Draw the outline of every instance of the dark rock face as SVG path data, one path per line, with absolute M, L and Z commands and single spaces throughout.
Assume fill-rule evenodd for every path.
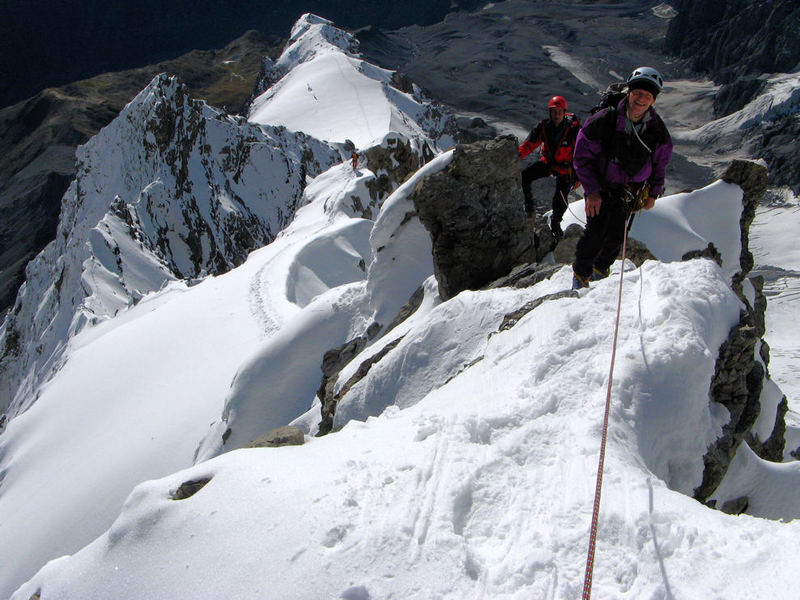
M 358 355 L 377 334 L 381 327 L 376 322 L 368 328 L 366 333 L 350 340 L 340 347 L 329 350 L 324 354 L 321 367 L 323 375 L 317 394 L 321 401 L 321 409 L 322 421 L 319 427 L 318 435 L 325 435 L 332 429 L 335 410 L 338 399 L 341 395 L 334 394 L 334 387 L 341 370 Z
M 466 289 L 478 289 L 511 271 L 515 265 L 536 260 L 534 235 L 525 216 L 520 180 L 520 171 L 516 140 L 510 135 L 490 141 L 457 146 L 452 163 L 443 170 L 428 177 L 419 184 L 412 196 L 419 218 L 431 235 L 433 247 L 434 269 L 441 297 L 446 300 Z
M 486 123 L 482 118 L 476 117 L 471 118 L 465 117 L 460 117 L 456 119 L 456 124 L 459 140 L 463 143 L 473 143 L 479 141 L 484 141 L 494 139 L 498 134 L 496 128 Z
M 338 403 L 351 388 L 368 374 L 373 365 L 378 362 L 400 343 L 402 336 L 391 341 L 379 352 L 361 363 L 353 376 L 349 378 L 337 393 L 334 388 L 340 372 L 345 366 L 355 358 L 366 345 L 380 333 L 385 336 L 398 325 L 414 314 L 421 304 L 424 296 L 424 290 L 420 286 L 387 327 L 381 331 L 381 325 L 373 322 L 364 335 L 352 339 L 339 348 L 331 350 L 325 353 L 322 366 L 323 375 L 320 387 L 317 394 L 321 402 L 321 420 L 317 435 L 322 436 L 330 433 L 333 428 L 335 413 Z
M 754 266 L 754 259 L 749 250 L 749 230 L 755 216 L 756 209 L 767 188 L 768 174 L 767 168 L 754 162 L 743 160 L 735 160 L 721 177 L 723 181 L 737 185 L 743 189 L 743 208 L 740 223 L 741 248 L 740 257 L 740 272 L 735 275 L 732 282 L 734 291 L 744 300 L 741 287 L 741 283 Z
M 665 42 L 666 50 L 687 60 L 694 70 L 708 74 L 715 82 L 723 84 L 714 101 L 715 116 L 722 117 L 740 109 L 758 95 L 764 88 L 763 74 L 792 72 L 800 62 L 800 5 L 794 0 L 772 0 L 768 2 L 753 2 L 749 0 L 680 0 L 674 4 L 679 14 L 670 23 Z M 753 155 L 763 157 L 769 166 L 771 185 L 788 185 L 797 193 L 800 189 L 800 167 L 794 156 L 797 136 L 800 132 L 800 116 L 795 113 L 776 117 L 765 123 L 754 140 Z
M 800 161 L 797 157 L 797 141 L 800 137 L 800 113 L 793 116 L 779 119 L 769 125 L 762 135 L 760 153 L 770 168 L 770 182 L 774 185 L 791 187 L 796 194 L 800 194 Z
M 334 393 L 333 385 L 336 380 L 332 377 L 328 380 L 329 384 L 324 389 L 324 396 L 320 396 L 322 400 L 322 417 L 317 436 L 323 436 L 332 431 L 336 407 L 343 396 L 347 394 L 353 386 L 364 378 L 369 373 L 370 369 L 397 346 L 402 341 L 403 335 L 390 342 L 379 352 L 362 362 L 352 377 L 349 378 L 338 392 Z
M 720 349 L 710 389 L 710 400 L 726 407 L 730 414 L 730 420 L 723 428 L 723 434 L 709 449 L 704 459 L 705 466 L 702 484 L 694 490 L 695 497 L 701 501 L 705 501 L 717 487 L 727 471 L 729 465 L 742 441 L 755 423 L 760 411 L 759 400 L 763 384 L 764 369 L 756 360 L 755 349 L 759 339 L 752 317 L 746 310 L 740 314 L 740 322 L 730 330 L 729 336 Z
M 767 2 L 753 2 L 749 0 L 679 0 L 673 3 L 679 14 L 669 23 L 665 44 L 667 50 L 683 58 L 689 59 L 695 70 L 712 74 L 721 83 L 732 82 L 744 75 L 779 72 L 790 72 L 800 61 L 800 37 L 796 36 L 800 28 L 800 7 L 795 0 L 774 0 Z
M 370 204 L 374 208 L 376 204 L 386 198 L 401 184 L 424 164 L 425 159 L 412 148 L 410 142 L 396 137 L 391 137 L 385 141 L 385 145 L 380 145 L 369 149 L 365 152 L 367 168 L 375 174 L 375 178 L 366 183 L 370 195 Z M 375 218 L 370 212 L 365 214 L 365 218 Z M 432 157 L 432 152 L 428 149 L 427 153 Z
M 721 87 L 714 98 L 714 113 L 717 118 L 723 117 L 741 109 L 747 104 L 758 96 L 765 87 L 765 82 L 761 79 L 754 76 L 750 76 L 732 82 Z

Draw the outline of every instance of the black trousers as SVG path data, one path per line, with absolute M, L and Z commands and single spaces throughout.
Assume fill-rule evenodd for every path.
M 539 160 L 523 170 L 521 175 L 523 192 L 525 199 L 526 210 L 532 214 L 534 210 L 531 188 L 531 184 L 534 180 L 549 176 L 552 174 L 549 166 L 543 161 Z M 560 224 L 567 207 L 567 200 L 570 189 L 572 185 L 572 177 L 568 174 L 556 174 L 556 186 L 552 202 L 552 208 L 553 212 L 552 223 L 556 224 Z
M 582 278 L 591 277 L 594 267 L 599 271 L 606 271 L 613 263 L 619 254 L 624 239 L 626 223 L 630 214 L 630 210 L 624 199 L 624 192 L 601 192 L 602 199 L 599 214 L 587 218 L 586 228 L 576 247 L 575 260 L 573 267 L 574 272 Z

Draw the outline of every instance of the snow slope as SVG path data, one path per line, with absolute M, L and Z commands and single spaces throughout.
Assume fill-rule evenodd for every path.
M 420 90 L 415 85 L 412 93 L 403 92 L 391 86 L 392 72 L 375 66 L 359 57 L 355 38 L 332 25 L 329 21 L 311 14 L 302 16 L 294 27 L 286 49 L 274 66 L 272 76 L 281 78 L 252 103 L 248 120 L 257 123 L 284 126 L 293 131 L 302 131 L 316 138 L 341 144 L 350 139 L 358 149 L 366 149 L 379 143 L 387 131 L 397 132 L 409 138 L 439 137 L 448 119 L 445 112 L 422 99 Z M 449 146 L 451 140 L 445 139 L 443 148 Z
M 447 165 L 451 155 L 445 151 L 380 204 L 374 221 L 353 206 L 370 204 L 370 170 L 336 163 L 309 182 L 291 224 L 239 267 L 191 286 L 176 280 L 70 339 L 66 364 L 38 389 L 39 401 L 9 423 L 0 440 L 0 597 L 77 599 L 178 597 L 327 598 L 575 598 L 581 593 L 620 265 L 611 277 L 574 297 L 546 301 L 508 330 L 498 331 L 504 316 L 537 298 L 569 287 L 569 267 L 532 288 L 465 292 L 444 303 L 437 295 L 427 234 L 413 214 L 409 195 L 420 178 Z M 594 589 L 597 598 L 720 598 L 787 597 L 797 572 L 799 462 L 767 463 L 742 447 L 715 497 L 719 504 L 746 493 L 751 514 L 735 517 L 707 508 L 689 497 L 702 476 L 702 455 L 727 420 L 725 409 L 708 404 L 708 387 L 719 345 L 738 318 L 741 305 L 728 284 L 739 242 L 740 190 L 718 181 L 696 192 L 670 196 L 636 221 L 632 234 L 648 244 L 660 260 L 626 271 Z M 307 15 L 298 24 L 282 61 L 283 77 L 250 116 L 339 142 L 350 138 L 362 149 L 419 114 L 408 96 L 406 119 L 384 120 L 384 96 L 366 93 L 373 83 L 326 73 L 357 60 L 348 50 L 332 61 L 339 35 L 323 20 Z M 419 286 L 425 297 L 413 316 L 367 347 L 339 376 L 339 387 L 363 361 L 384 349 L 388 352 L 343 399 L 336 417 L 337 432 L 298 447 L 236 450 L 273 426 L 291 422 L 313 433 L 320 414 L 315 399 L 323 353 L 365 332 L 373 321 L 385 326 Z M 324 92 L 324 106 L 369 98 L 369 111 L 330 111 L 336 130 L 326 134 L 314 111 L 293 113 L 289 95 Z M 710 240 L 723 252 L 723 269 L 709 261 L 674 262 L 686 249 L 704 248 Z M 771 410 L 780 396 L 778 364 L 761 401 Z M 173 500 L 181 483 L 212 478 L 189 499 Z M 763 212 L 762 231 L 792 232 Z M 800 446 L 799 422 L 786 435 Z M 405 137 L 425 129 L 415 124 L 397 133 Z M 765 236 L 762 252 L 778 251 Z M 583 219 L 580 201 L 570 208 Z M 225 449 L 220 436 L 230 427 Z
M 265 340 L 292 340 L 293 316 L 329 311 L 331 297 L 364 280 L 369 257 L 371 225 L 353 206 L 372 207 L 377 202 L 367 184 L 377 177 L 366 168 L 354 173 L 342 149 L 277 124 L 259 124 L 225 116 L 204 104 L 190 102 L 176 82 L 160 75 L 100 134 L 82 149 L 78 180 L 65 197 L 59 238 L 34 261 L 17 304 L 0 332 L 0 349 L 13 339 L 20 349 L 8 354 L 2 383 L 13 413 L 0 441 L 0 548 L 0 597 L 5 597 L 49 559 L 75 552 L 109 527 L 133 486 L 194 464 L 211 426 L 229 413 L 227 397 L 236 373 L 264 349 Z M 447 118 L 427 122 L 429 137 L 414 119 L 431 107 L 396 91 L 401 100 L 388 111 L 416 135 L 412 139 L 384 127 L 377 143 L 403 139 L 412 148 L 438 148 Z M 292 420 L 309 409 L 319 377 L 319 356 L 308 352 L 305 371 L 294 365 L 313 393 L 296 399 L 301 404 L 270 415 L 277 424 Z M 319 354 L 350 335 L 352 315 L 337 316 L 334 302 L 331 329 L 315 331 Z M 237 271 L 213 277 L 243 261 L 248 242 L 268 243 L 277 235 L 279 242 L 259 250 Z M 233 297 L 218 292 L 228 276 L 239 279 Z M 292 230 L 278 235 L 303 203 L 318 201 L 297 214 Z M 377 108 L 384 110 L 394 92 L 386 90 Z M 315 183 L 308 182 L 335 161 L 336 165 Z M 338 140 L 352 129 L 344 118 Z M 57 504 L 52 501 L 52 490 L 65 490 Z M 306 123 L 315 124 L 315 115 L 306 115 Z M 23 322 L 34 325 L 18 333 Z M 341 50 L 324 46 L 329 55 Z
M 533 288 L 464 292 L 444 304 L 429 277 L 422 308 L 389 335 L 404 339 L 365 381 L 372 404 L 352 402 L 340 431 L 298 447 L 238 450 L 136 488 L 110 530 L 77 554 L 51 563 L 12 597 L 25 599 L 38 590 L 46 598 L 246 597 L 283 598 L 571 598 L 580 594 L 615 310 L 617 277 L 600 282 L 578 297 L 545 302 L 508 331 L 497 332 L 504 315 L 535 298 L 568 287 L 571 275 L 568 267 Z M 626 274 L 594 589 L 596 597 L 683 597 L 738 598 L 781 596 L 794 584 L 798 522 L 729 515 L 707 508 L 687 496 L 701 479 L 703 453 L 727 417 L 710 408 L 707 393 L 718 347 L 738 318 L 740 303 L 728 287 L 726 274 L 710 260 L 651 262 Z M 755 513 L 789 521 L 800 516 L 795 493 L 800 480 L 800 463 L 769 464 L 744 451 L 731 475 L 761 483 L 750 492 Z M 671 229 L 694 229 L 692 214 L 702 223 L 709 198 L 736 206 L 736 188 L 717 183 L 697 194 L 661 199 L 664 214 L 681 216 Z M 364 288 L 345 283 L 320 295 L 355 308 L 364 304 Z M 253 254 L 241 271 L 274 272 L 270 247 Z M 171 499 L 182 482 L 208 478 L 210 483 L 185 501 Z M 288 326 L 292 330 L 311 330 L 317 315 L 300 312 Z M 317 354 L 316 340 L 299 334 L 293 352 Z M 241 293 L 237 271 L 225 276 L 232 293 Z M 705 237 L 722 242 L 731 231 L 718 229 Z M 385 205 L 403 201 L 401 189 Z M 205 283 L 183 294 L 200 294 Z

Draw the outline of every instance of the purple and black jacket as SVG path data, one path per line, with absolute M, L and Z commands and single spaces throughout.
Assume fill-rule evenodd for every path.
M 668 130 L 652 106 L 644 116 L 644 125 L 638 139 L 634 133 L 625 133 L 627 102 L 625 97 L 615 108 L 609 107 L 596 113 L 586 120 L 578 135 L 574 151 L 573 166 L 586 195 L 603 191 L 612 192 L 627 185 L 632 186 L 648 181 L 650 185 L 650 196 L 657 197 L 663 193 L 666 169 L 671 159 L 673 146 Z

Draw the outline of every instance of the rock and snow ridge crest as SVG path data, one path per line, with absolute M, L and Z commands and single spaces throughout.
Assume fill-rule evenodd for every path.
M 279 59 L 272 65 L 267 65 L 265 80 L 258 88 L 269 88 L 252 101 L 248 117 L 252 122 L 284 126 L 293 131 L 303 131 L 319 139 L 338 144 L 351 142 L 360 152 L 379 144 L 387 132 L 395 132 L 409 139 L 425 140 L 432 148 L 443 151 L 454 144 L 455 120 L 444 108 L 426 96 L 418 86 L 390 71 L 376 66 L 363 59 L 358 50 L 358 41 L 349 34 L 335 27 L 331 22 L 311 14 L 303 15 L 293 29 L 291 38 Z
M 48 388 L 39 403 L 13 423 L 0 442 L 4 482 L 0 528 L 18 556 L 34 547 L 27 572 L 54 556 L 74 555 L 51 562 L 13 597 L 73 598 L 190 596 L 195 598 L 264 597 L 267 583 L 272 597 L 576 597 L 592 494 L 584 492 L 594 474 L 603 381 L 616 293 L 615 281 L 601 281 L 578 297 L 554 297 L 570 285 L 569 266 L 530 288 L 500 287 L 441 300 L 432 272 L 430 239 L 415 213 L 416 183 L 456 163 L 455 152 L 440 154 L 398 188 L 373 188 L 381 164 L 386 172 L 412 165 L 409 137 L 393 138 L 384 131 L 385 148 L 374 156 L 364 151 L 369 170 L 336 164 L 307 185 L 304 205 L 274 243 L 254 253 L 242 267 L 177 295 L 182 312 L 151 310 L 147 300 L 96 331 L 107 333 L 82 347 L 52 383 L 79 382 L 74 398 Z M 597 572 L 596 589 L 601 597 L 736 596 L 742 583 L 766 574 L 785 583 L 793 572 L 750 557 L 790 545 L 798 526 L 724 515 L 688 498 L 703 474 L 702 454 L 726 424 L 731 408 L 710 406 L 707 389 L 717 351 L 743 307 L 728 282 L 744 264 L 738 239 L 717 241 L 715 230 L 736 231 L 740 219 L 739 187 L 718 182 L 707 189 L 666 199 L 633 226 L 660 259 L 627 274 L 622 336 L 604 512 L 603 568 Z M 341 431 L 297 449 L 229 452 L 179 473 L 172 464 L 136 472 L 143 464 L 176 457 L 218 416 L 219 400 L 226 393 L 232 447 L 252 439 L 245 427 L 265 426 L 254 408 L 285 424 L 287 413 L 306 410 L 319 381 L 320 357 L 375 323 L 390 325 L 337 374 L 334 390 L 343 390 L 363 364 L 372 366 L 342 397 Z M 751 515 L 797 518 L 792 485 L 800 474 L 795 463 L 774 466 L 747 452 L 747 442 L 733 459 L 731 474 L 710 500 L 721 506 L 749 495 Z M 109 330 L 133 316 L 138 341 L 173 342 L 178 352 L 152 351 L 152 364 L 170 361 L 161 391 L 144 392 L 140 379 L 157 380 L 155 368 L 125 380 L 134 393 L 112 407 L 118 395 L 86 389 L 85 382 L 101 372 L 88 360 L 84 379 L 69 371 L 105 350 L 120 358 L 103 375 L 118 380 L 133 353 Z M 214 326 L 198 327 L 185 313 L 195 317 L 225 312 L 224 332 L 208 355 L 193 354 L 179 323 L 210 339 Z M 59 479 L 85 495 L 30 508 L 43 479 L 43 467 L 57 464 Z M 42 431 L 43 413 L 56 407 L 90 417 L 97 429 L 57 427 L 63 445 Z M 767 441 L 779 413 L 775 387 L 767 400 L 748 388 L 764 408 L 753 429 Z M 115 439 L 116 456 L 97 458 L 96 430 L 106 434 L 135 429 L 141 446 Z M 722 253 L 723 270 L 707 259 L 669 265 L 713 240 Z M 253 298 L 276 325 L 262 338 L 253 335 Z M 176 372 L 197 383 L 174 414 L 160 414 L 181 390 Z M 91 539 L 72 517 L 91 511 L 92 524 L 111 528 L 79 552 Z M 227 370 L 213 378 L 203 371 L 255 336 Z M 422 297 L 416 310 L 392 329 L 393 317 L 416 288 Z M 701 566 L 721 546 L 734 558 L 708 570 Z M 509 312 L 533 305 L 512 327 L 496 332 Z M 112 493 L 125 493 L 138 485 L 122 508 L 102 504 Z M 31 524 L 38 534 L 10 535 L 10 522 Z M 70 535 L 74 547 L 54 553 L 50 542 Z M 125 404 L 139 419 L 109 413 Z M 91 457 L 76 451 L 75 438 L 83 438 Z M 57 462 L 51 458 L 54 444 L 64 450 Z M 174 427 L 190 414 L 203 418 Z M 96 401 L 89 411 L 84 400 L 93 392 Z M 745 281 L 744 293 L 758 296 Z
M 282 127 L 259 126 L 236 117 L 228 117 L 205 103 L 191 100 L 177 80 L 160 74 L 101 132 L 77 151 L 77 176 L 62 200 L 62 211 L 56 239 L 26 268 L 26 281 L 0 332 L 4 384 L 0 390 L 0 407 L 13 415 L 25 409 L 34 400 L 36 387 L 56 369 L 68 340 L 87 325 L 108 319 L 146 295 L 172 282 L 222 273 L 242 263 L 250 251 L 270 242 L 294 215 L 307 178 L 341 159 L 339 150 L 301 133 L 288 132 Z
M 242 263 L 249 252 L 270 242 L 293 218 L 308 179 L 349 157 L 345 142 L 352 138 L 362 150 L 386 145 L 388 136 L 401 141 L 417 154 L 427 156 L 451 145 L 451 115 L 423 96 L 415 85 L 407 93 L 392 86 L 392 74 L 356 57 L 357 44 L 353 37 L 324 19 L 308 14 L 300 18 L 278 63 L 283 78 L 255 102 L 263 109 L 260 118 L 233 117 L 188 97 L 185 88 L 174 79 L 159 74 L 105 129 L 77 151 L 77 176 L 62 200 L 62 212 L 56 240 L 31 262 L 15 305 L 0 329 L 0 410 L 13 417 L 35 401 L 38 386 L 54 373 L 62 362 L 69 339 L 88 325 L 108 319 L 165 285 L 222 273 Z M 293 80 L 310 78 L 316 89 L 312 111 L 285 115 L 298 103 Z M 328 110 L 335 117 L 326 121 L 316 110 Z M 326 124 L 322 131 L 314 126 L 319 118 Z

